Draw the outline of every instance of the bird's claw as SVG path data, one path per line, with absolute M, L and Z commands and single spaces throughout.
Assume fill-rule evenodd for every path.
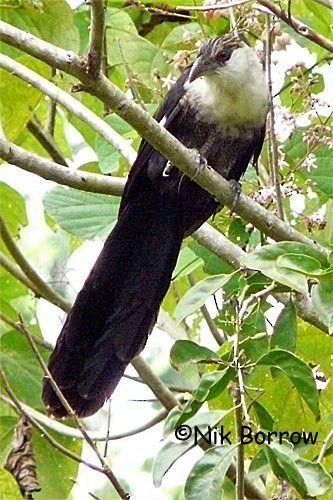
M 204 170 L 208 165 L 208 163 L 206 159 L 199 151 L 195 150 L 196 158 L 196 170 L 192 180 L 196 179 L 196 178 L 202 170 Z
M 230 210 L 230 216 L 233 214 L 236 208 L 242 191 L 242 187 L 240 183 L 236 180 L 232 179 L 228 181 L 230 186 L 234 193 L 234 196 Z
M 173 166 L 170 161 L 167 161 L 166 165 L 163 170 L 162 175 L 164 177 L 169 177 L 170 174 L 173 167 Z

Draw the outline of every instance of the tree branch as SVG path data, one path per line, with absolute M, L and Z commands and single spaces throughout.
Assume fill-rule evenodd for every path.
M 53 378 L 46 364 L 40 354 L 29 331 L 25 327 L 22 321 L 19 326 L 21 331 L 27 339 L 38 362 L 49 381 L 62 404 L 65 408 L 69 416 L 71 416 L 86 442 L 92 449 L 99 461 L 106 476 L 117 492 L 120 497 L 124 500 L 129 500 L 129 496 L 123 489 L 116 477 L 100 452 L 97 446 L 91 438 L 79 419 L 65 398 L 57 384 Z
M 8 162 L 48 180 L 77 189 L 90 192 L 119 196 L 122 194 L 126 179 L 107 176 L 81 171 L 74 171 L 55 163 L 45 158 L 40 157 L 21 148 L 12 143 L 0 138 L 0 157 Z
M 257 3 L 263 6 L 279 18 L 281 19 L 299 34 L 320 46 L 333 53 L 333 42 L 319 34 L 308 26 L 298 20 L 279 7 L 276 3 L 269 0 L 257 0 Z
M 54 419 L 53 419 L 29 406 L 19 401 L 21 407 L 28 416 L 34 419 L 41 424 L 62 435 L 75 439 L 83 439 L 81 432 L 74 428 L 66 425 Z M 94 441 L 101 441 L 105 442 L 106 438 L 109 441 L 122 439 L 128 437 L 141 433 L 156 425 L 165 419 L 169 412 L 167 410 L 163 409 L 156 414 L 153 418 L 144 424 L 126 432 L 107 436 L 99 431 L 89 431 L 90 438 Z M 0 398 L 9 405 L 15 406 L 15 403 L 10 399 L 5 396 L 0 394 Z
M 0 366 L 0 377 L 7 393 L 9 397 L 8 399 L 0 393 L 0 399 L 6 402 L 16 409 L 17 413 L 20 415 L 24 415 L 29 421 L 51 445 L 65 455 L 77 462 L 85 465 L 88 467 L 105 475 L 105 472 L 102 468 L 88 462 L 72 452 L 56 441 L 38 421 L 27 411 L 25 406 L 19 401 L 12 389 L 4 372 Z
M 105 26 L 105 11 L 104 0 L 88 0 L 91 8 L 91 18 L 90 33 L 89 48 L 87 56 L 87 72 L 93 76 L 91 77 L 97 77 L 101 69 L 103 53 Z
M 42 92 L 55 102 L 58 102 L 75 116 L 86 123 L 118 151 L 127 161 L 131 165 L 134 161 L 136 157 L 136 153 L 127 141 L 119 134 L 115 131 L 103 120 L 76 99 L 63 90 L 59 88 L 54 84 L 18 62 L 4 55 L 0 54 L 0 67 L 30 84 Z
M 242 260 L 247 254 L 218 231 L 206 223 L 192 235 L 198 242 L 214 253 L 223 260 L 224 260 L 230 264 L 236 269 L 242 268 Z M 294 301 L 298 316 L 302 318 L 305 321 L 315 326 L 324 332 L 328 334 L 328 327 L 321 321 L 314 309 L 309 297 L 304 294 L 294 292 Z M 286 304 L 290 298 L 282 294 L 276 294 L 275 296 L 281 303 Z
M 70 303 L 66 301 L 63 297 L 56 292 L 43 280 L 26 259 L 16 244 L 9 231 L 0 213 L 0 233 L 5 244 L 8 250 L 23 272 L 39 292 L 39 295 L 45 297 L 45 299 L 68 312 L 71 307 Z
M 0 265 L 4 267 L 8 272 L 24 285 L 34 293 L 34 294 L 37 298 L 41 297 L 41 293 L 34 284 L 27 277 L 21 270 L 21 269 L 10 260 L 1 252 L 0 253 Z
M 36 116 L 28 121 L 27 128 L 31 133 L 48 153 L 53 161 L 61 165 L 68 167 L 67 163 L 61 152 L 57 146 L 53 137 L 46 129 L 44 129 L 37 119 Z

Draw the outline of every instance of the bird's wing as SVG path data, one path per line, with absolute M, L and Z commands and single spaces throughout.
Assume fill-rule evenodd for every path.
M 157 122 L 162 122 L 163 127 L 172 133 L 175 126 L 177 126 L 177 117 L 182 108 L 181 100 L 185 93 L 184 85 L 188 78 L 191 67 L 190 65 L 179 78 L 170 90 L 156 112 L 154 117 Z M 150 159 L 153 154 L 156 155 L 158 163 L 167 163 L 167 159 L 159 153 L 144 139 L 141 142 L 135 162 L 131 168 L 122 199 L 119 212 L 120 214 L 127 204 L 129 196 L 129 193 L 133 191 L 133 188 L 136 188 L 138 183 L 143 182 L 146 175 L 146 171 Z

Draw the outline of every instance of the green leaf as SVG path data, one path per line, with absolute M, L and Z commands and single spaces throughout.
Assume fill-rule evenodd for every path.
M 57 186 L 45 195 L 43 202 L 46 212 L 66 231 L 83 239 L 92 239 L 97 236 L 104 239 L 110 232 L 117 219 L 119 204 L 119 198 L 105 195 L 85 192 L 74 189 Z
M 281 444 L 273 443 L 265 447 L 266 451 L 274 472 L 276 475 L 276 470 L 273 465 L 275 463 L 279 466 L 278 478 L 282 477 L 295 487 L 300 494 L 306 496 L 314 497 L 325 494 L 332 487 L 332 479 L 321 464 L 308 461 L 301 458 L 293 451 L 292 446 L 286 443 Z
M 278 348 L 286 350 L 294 353 L 296 347 L 297 331 L 297 315 L 295 306 L 291 298 L 284 307 L 280 313 L 278 317 L 274 326 L 273 333 L 270 340 L 270 345 L 271 349 Z
M 106 23 L 109 27 L 106 31 L 107 50 L 109 54 L 112 54 L 112 66 L 120 69 L 125 78 L 131 77 L 139 80 L 139 88 L 143 85 L 149 88 L 155 88 L 154 73 L 157 71 L 164 76 L 168 75 L 169 69 L 167 64 L 167 60 L 160 49 L 138 34 L 135 25 L 128 14 L 121 10 L 109 8 L 106 17 Z
M 305 255 L 295 254 L 289 253 L 291 254 L 285 254 L 277 258 L 277 265 L 282 267 L 296 271 L 306 275 L 311 275 L 320 273 L 322 271 L 320 267 L 320 262 L 312 257 Z
M 307 178 L 312 180 L 318 189 L 327 195 L 331 198 L 333 198 L 333 165 L 332 152 L 326 147 L 319 150 L 316 155 L 317 156 L 316 160 L 315 165 L 310 171 L 303 169 L 302 171 Z
M 213 411 L 199 414 L 188 420 L 187 424 L 176 428 L 174 435 L 179 442 L 177 443 L 167 440 L 160 450 L 155 458 L 153 466 L 153 480 L 155 487 L 159 487 L 165 474 L 178 459 L 197 444 L 201 437 L 201 433 L 207 433 L 211 428 L 215 432 L 215 427 L 224 417 L 230 413 L 229 411 Z
M 241 218 L 237 217 L 233 218 L 229 226 L 228 233 L 228 237 L 231 241 L 237 245 L 242 248 L 248 243 L 249 239 L 249 235 L 247 231 L 246 230 L 245 225 Z
M 305 482 L 296 465 L 294 461 L 290 456 L 290 452 L 292 448 L 285 445 L 280 445 L 274 446 L 273 444 L 264 448 L 266 452 L 272 467 L 273 472 L 278 478 L 282 477 L 295 487 L 296 489 L 302 496 L 307 494 L 307 490 Z
M 27 122 L 32 116 L 34 112 L 43 98 L 43 94 L 38 90 L 19 78 L 4 70 L 0 70 L 0 112 L 2 119 L 2 124 L 6 135 L 9 140 L 14 142 L 25 127 Z M 19 62 L 43 77 L 48 79 L 50 72 L 49 68 L 42 62 L 36 60 L 28 56 L 21 56 Z M 20 112 L 16 112 L 19 108 Z
M 36 359 L 28 342 L 23 335 L 16 331 L 10 331 L 1 336 L 0 362 L 12 388 L 18 398 L 23 402 L 35 408 L 42 409 L 44 408 L 41 401 L 41 384 L 44 375 Z M 39 350 L 45 361 L 49 358 L 49 350 L 39 346 Z
M 0 181 L 0 209 L 2 217 L 4 218 L 7 226 L 12 236 L 17 236 L 19 229 L 27 224 L 27 219 L 25 207 L 25 203 L 23 197 L 15 190 L 6 184 Z
M 181 250 L 177 260 L 177 263 L 173 272 L 173 276 L 172 280 L 175 280 L 182 277 L 182 276 L 186 276 L 202 265 L 203 262 L 201 258 L 197 257 L 195 253 L 188 247 L 181 248 Z
M 186 500 L 202 500 L 203 494 L 205 495 L 205 500 L 215 500 L 221 497 L 222 487 L 225 475 L 236 453 L 237 445 L 231 446 L 221 446 L 215 447 L 206 451 L 203 456 L 193 467 L 186 481 L 185 485 L 184 496 Z
M 264 246 L 246 255 L 242 260 L 242 265 L 254 269 L 259 270 L 264 274 L 274 280 L 302 293 L 308 293 L 307 281 L 304 275 L 294 270 L 279 265 L 279 260 L 284 256 L 292 254 L 300 256 L 297 261 L 299 265 L 301 257 L 317 260 L 323 268 L 328 267 L 328 262 L 320 252 L 302 243 L 290 242 L 281 242 Z
M 33 443 L 38 475 L 38 479 L 42 488 L 42 493 L 41 498 L 46 499 L 67 499 L 73 487 L 73 482 L 72 478 L 76 478 L 78 473 L 79 463 L 64 454 L 59 452 L 56 448 L 46 441 L 45 437 L 41 435 L 38 431 L 33 431 Z M 65 448 L 78 456 L 81 456 L 83 443 L 82 440 L 70 438 L 50 430 L 48 431 L 54 439 Z
M 40 494 L 36 494 L 36 498 L 51 499 L 66 499 L 73 487 L 73 483 L 71 479 L 76 477 L 78 472 L 79 463 L 61 453 L 53 446 L 38 432 L 33 429 L 32 440 L 34 457 L 36 461 L 37 471 L 37 477 L 42 489 Z M 0 416 L 0 460 L 3 463 L 12 447 L 12 443 L 18 419 L 18 417 L 14 417 Z M 83 440 L 77 440 L 67 437 L 48 429 L 48 431 L 55 440 L 61 445 L 76 455 L 81 456 Z M 11 500 L 17 497 L 6 496 L 2 496 L 3 492 L 2 478 L 0 476 L 0 495 L 1 499 Z M 22 495 L 18 498 L 22 499 Z
M 179 340 L 174 343 L 170 352 L 170 361 L 172 365 L 175 369 L 181 369 L 188 364 L 198 363 L 198 362 L 206 360 L 214 360 L 218 361 L 219 359 L 215 352 L 205 347 L 199 345 L 192 341 L 186 340 Z
M 311 294 L 311 299 L 317 313 L 324 323 L 329 326 L 330 333 L 333 333 L 332 327 L 333 315 L 333 272 L 331 272 L 326 276 L 322 276 L 318 283 L 312 287 Z
M 22 500 L 22 495 L 19 487 L 14 477 L 11 473 L 4 469 L 0 469 L 0 474 L 1 494 L 1 498 L 9 500 Z
M 66 0 L 53 0 L 51 1 L 43 0 L 38 2 L 41 8 L 37 8 L 24 1 L 17 2 L 20 4 L 14 8 L 0 8 L 0 18 L 4 21 L 32 34 L 40 38 L 45 41 L 52 43 L 59 47 L 77 52 L 79 47 L 79 34 L 74 22 L 74 15 L 73 11 Z
M 259 358 L 256 365 L 274 366 L 283 372 L 291 381 L 312 412 L 317 421 L 320 419 L 319 396 L 311 368 L 302 360 L 290 352 L 282 350 L 273 350 Z
M 253 406 L 253 408 L 255 412 L 259 422 L 260 427 L 265 430 L 269 431 L 273 430 L 274 423 L 274 419 L 273 418 L 264 406 L 259 403 L 258 401 L 254 401 Z
M 209 297 L 215 293 L 229 281 L 234 274 L 223 274 L 214 276 L 210 276 L 195 284 L 180 300 L 174 312 L 175 319 L 180 323 L 184 318 L 193 313 L 203 305 Z
M 217 371 L 203 374 L 202 378 L 198 387 L 193 396 L 182 409 L 178 411 L 176 416 L 174 415 L 172 420 L 174 427 L 181 425 L 196 414 L 202 406 L 205 401 L 211 400 L 219 396 L 225 389 L 229 383 L 235 376 L 235 371 L 233 367 L 229 367 L 222 371 Z
M 102 136 L 96 135 L 95 150 L 99 160 L 99 166 L 102 173 L 107 174 L 116 172 L 119 167 L 119 160 L 121 157 L 120 153 L 108 142 Z M 126 122 L 119 116 L 114 114 L 110 114 L 105 118 L 105 122 L 114 130 L 120 134 L 125 139 L 132 139 L 137 137 L 137 132 Z
M 228 263 L 224 261 L 215 254 L 194 240 L 193 240 L 188 244 L 194 253 L 204 261 L 204 266 L 203 268 L 204 272 L 210 275 L 229 274 L 234 270 L 232 266 Z
M 235 371 L 233 367 L 227 367 L 225 370 L 208 373 L 203 374 L 202 378 L 199 385 L 194 394 L 194 399 L 200 402 L 204 402 L 219 396 L 225 389 L 234 376 L 235 375 Z

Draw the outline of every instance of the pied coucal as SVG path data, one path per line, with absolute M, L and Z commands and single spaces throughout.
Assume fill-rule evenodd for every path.
M 67 317 L 48 365 L 51 373 L 63 394 L 78 416 L 85 417 L 94 414 L 112 394 L 130 361 L 142 351 L 156 321 L 160 305 L 168 289 L 183 239 L 194 231 L 218 209 L 218 203 L 205 191 L 168 162 L 164 156 L 143 139 L 129 175 L 120 206 L 118 220 Z M 195 62 L 185 70 L 166 96 L 155 116 L 156 120 L 188 148 L 196 149 L 212 168 L 228 180 L 239 180 L 252 159 L 257 160 L 263 144 L 268 103 L 268 91 L 263 69 L 254 50 L 233 34 L 212 39 L 203 45 Z M 58 418 L 68 415 L 52 388 L 49 380 L 44 379 L 43 399 L 49 413 Z

